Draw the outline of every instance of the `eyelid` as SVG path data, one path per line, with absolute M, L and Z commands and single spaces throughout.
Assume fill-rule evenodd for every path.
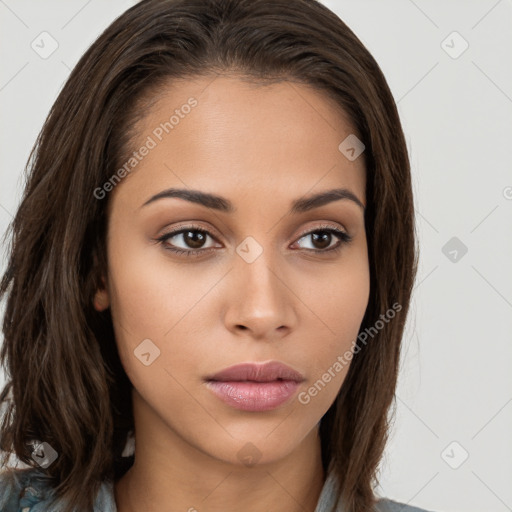
M 324 221 L 324 223 L 319 226 L 316 226 L 310 227 L 304 230 L 299 236 L 299 238 L 303 237 L 305 235 L 311 234 L 312 232 L 319 231 L 325 229 L 333 229 L 348 234 L 347 230 L 344 228 L 336 224 L 331 224 Z
M 171 235 L 175 236 L 176 235 L 188 230 L 195 231 L 199 231 L 203 232 L 207 234 L 213 238 L 221 238 L 217 237 L 216 233 L 212 233 L 212 231 L 215 232 L 215 229 L 208 227 L 204 227 L 198 224 L 196 224 L 192 221 L 188 222 L 184 222 L 172 227 L 169 231 L 163 231 L 162 235 L 158 235 L 157 239 Z
M 208 235 L 213 237 L 211 232 L 212 228 L 208 228 L 195 224 L 191 221 L 192 222 L 185 222 L 181 225 L 179 224 L 167 232 L 165 232 L 161 235 L 159 235 L 156 239 L 164 237 L 164 236 L 180 234 L 183 230 L 196 230 L 207 233 Z M 300 240 L 300 238 L 313 232 L 318 231 L 324 229 L 332 229 L 340 231 L 344 233 L 349 234 L 345 228 L 333 223 L 329 223 L 328 221 L 324 221 L 321 225 L 315 226 L 311 226 L 302 230 L 298 236 Z

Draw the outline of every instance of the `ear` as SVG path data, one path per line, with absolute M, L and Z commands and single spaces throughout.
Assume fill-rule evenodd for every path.
M 97 290 L 94 296 L 93 303 L 95 309 L 100 312 L 108 308 L 110 304 L 110 300 L 103 276 L 102 275 L 101 279 L 103 286 Z

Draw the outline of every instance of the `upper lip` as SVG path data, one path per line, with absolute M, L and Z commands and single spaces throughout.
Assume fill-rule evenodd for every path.
M 304 376 L 292 368 L 284 364 L 273 361 L 265 363 L 244 363 L 235 365 L 227 368 L 213 375 L 206 378 L 206 380 L 223 381 L 242 381 L 269 382 L 279 380 L 290 380 L 300 382 L 304 380 Z

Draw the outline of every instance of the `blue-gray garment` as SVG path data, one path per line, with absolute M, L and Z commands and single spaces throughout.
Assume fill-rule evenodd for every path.
M 6 472 L 0 473 L 0 512 L 61 512 L 61 506 L 57 503 L 54 507 L 49 507 L 50 498 L 54 495 L 46 476 L 42 471 L 32 468 L 15 470 L 11 476 Z M 117 512 L 115 503 L 113 482 L 103 481 L 94 504 L 94 512 Z M 335 478 L 333 473 L 329 473 L 321 492 L 315 512 L 328 512 L 334 500 L 334 486 Z M 381 499 L 376 505 L 375 512 L 429 512 L 422 509 L 385 499 Z M 342 504 L 338 503 L 336 512 L 344 512 L 345 510 Z

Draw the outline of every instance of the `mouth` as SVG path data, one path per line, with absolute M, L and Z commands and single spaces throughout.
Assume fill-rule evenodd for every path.
M 301 374 L 289 366 L 277 362 L 263 363 L 247 363 L 233 366 L 205 379 L 207 387 L 222 401 L 233 408 L 246 411 L 259 412 L 275 409 L 289 401 L 296 392 L 301 382 L 305 380 Z

